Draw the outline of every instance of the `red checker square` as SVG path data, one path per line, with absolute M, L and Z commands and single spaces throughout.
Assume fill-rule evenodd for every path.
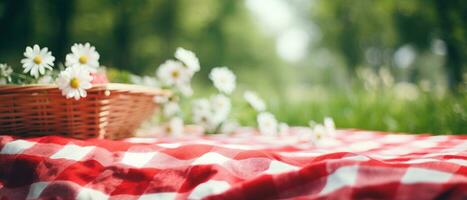
M 164 153 L 173 157 L 184 160 L 188 160 L 197 158 L 201 156 L 206 153 L 210 152 L 211 151 L 213 147 L 209 145 L 197 144 L 193 145 L 185 145 L 180 147 L 176 149 L 165 149 L 161 151 L 160 152 Z
M 400 180 L 404 175 L 406 171 L 406 168 L 388 167 L 375 166 L 367 165 L 360 165 L 359 168 L 356 183 L 357 187 L 352 195 L 356 199 L 389 199 L 393 198 L 400 184 Z
M 185 180 L 182 186 L 179 191 L 182 192 L 186 192 L 190 191 L 195 187 L 200 184 L 207 181 L 213 176 L 217 173 L 217 169 L 216 169 L 211 165 L 200 165 L 198 166 L 193 166 L 188 168 L 183 172 L 182 176 L 179 176 L 175 175 L 175 180 L 185 179 Z M 166 177 L 169 178 L 171 177 Z
M 274 177 L 276 188 L 280 191 L 286 191 L 281 193 L 280 198 L 287 198 L 309 194 L 316 194 L 320 192 L 324 188 L 328 174 L 326 167 L 326 163 L 320 162 L 321 163 L 311 164 L 296 172 L 292 172 L 278 175 Z
M 10 156 L 2 155 L 2 160 L 0 160 L 3 164 L 0 164 L 0 182 L 2 182 L 4 186 L 10 188 L 19 187 L 31 184 L 38 179 L 38 175 L 35 170 L 38 165 L 42 160 L 42 158 L 34 156 L 24 155 L 18 155 Z
M 76 161 L 61 159 L 45 159 L 37 165 L 36 171 L 38 175 L 39 180 L 42 181 L 52 181 L 56 179 L 58 175 L 59 175 L 70 165 L 75 163 Z
M 118 186 L 122 183 L 122 179 L 121 178 L 117 178 L 116 179 L 115 174 L 120 174 L 121 169 L 117 167 L 106 167 L 95 179 L 86 185 L 87 188 L 92 188 L 92 189 L 100 191 L 104 193 L 109 194 L 116 190 Z
M 165 169 L 167 170 L 162 170 L 156 174 L 150 182 L 146 189 L 144 193 L 148 194 L 152 193 L 171 192 L 180 191 L 183 186 L 185 180 L 187 180 L 185 172 L 185 170 L 179 169 L 181 170 L 171 169 Z
M 278 191 L 275 185 L 275 182 L 272 175 L 264 175 L 256 178 L 250 181 L 245 182 L 242 184 L 242 188 L 244 195 L 250 199 L 269 199 L 277 197 L 278 193 L 277 191 Z
M 57 176 L 56 180 L 68 180 L 76 183 L 83 186 L 93 180 L 101 173 L 104 168 L 100 163 L 94 160 L 87 160 L 85 161 L 79 161 L 72 164 L 62 171 L 59 176 Z
M 153 178 L 155 174 L 156 174 L 161 170 L 148 168 L 136 169 L 131 168 L 127 169 L 120 168 L 120 171 L 115 171 L 114 176 L 115 179 L 120 179 L 121 181 L 117 188 L 110 195 L 129 194 L 140 195 L 144 193 Z

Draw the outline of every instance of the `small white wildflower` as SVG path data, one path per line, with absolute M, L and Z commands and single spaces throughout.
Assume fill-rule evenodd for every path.
M 96 51 L 94 46 L 92 46 L 88 43 L 83 44 L 79 44 L 75 43 L 71 48 L 71 53 L 67 54 L 66 56 L 66 60 L 65 65 L 68 67 L 82 67 L 87 69 L 92 72 L 95 72 L 99 66 L 99 60 L 100 56 L 98 52 Z
M 169 101 L 169 97 L 164 95 L 156 95 L 155 97 L 154 95 L 153 101 L 158 104 L 164 104 L 168 102 Z
M 213 120 L 218 124 L 219 124 L 226 120 L 230 112 L 231 108 L 231 102 L 229 98 L 224 95 L 220 94 L 213 96 L 210 98 L 210 102 L 211 108 L 213 115 Z
M 289 131 L 289 127 L 287 123 L 283 122 L 279 123 L 278 129 L 280 134 L 283 135 L 287 135 Z
M 213 113 L 211 107 L 211 103 L 208 99 L 202 98 L 203 99 L 198 99 L 193 101 L 192 112 L 193 116 L 192 114 L 193 121 L 194 123 L 199 125 L 206 129 L 207 132 L 213 132 L 217 129 L 218 125 L 217 121 L 216 123 L 215 121 Z
M 314 126 L 312 130 L 312 141 L 315 143 L 319 143 L 319 142 L 327 137 L 328 137 L 328 133 L 325 127 L 321 124 L 318 124 Z
M 88 70 L 84 68 L 76 67 L 70 67 L 61 72 L 57 78 L 56 83 L 61 91 L 62 91 L 62 95 L 66 96 L 66 98 L 70 98 L 74 97 L 77 101 L 82 97 L 86 97 L 87 95 L 86 89 L 92 88 L 91 82 L 93 78 Z
M 193 113 L 193 122 L 203 127 L 207 132 L 212 133 L 217 130 L 218 125 L 214 120 L 212 113 L 207 110 L 199 110 Z
M 177 102 L 173 102 L 169 101 L 168 103 L 164 104 L 163 109 L 163 115 L 166 117 L 171 117 L 175 115 L 181 111 L 179 104 Z
M 212 69 L 209 75 L 209 77 L 213 82 L 214 85 L 218 90 L 227 94 L 231 94 L 234 90 L 236 86 L 236 78 L 233 72 L 226 67 L 217 67 Z
M 167 61 L 160 65 L 156 73 L 159 80 L 163 85 L 170 86 L 176 86 L 186 84 L 190 81 L 190 76 L 188 70 L 184 67 L 182 63 L 177 61 L 171 60 L 167 60 Z
M 335 131 L 336 131 L 335 124 L 332 118 L 330 117 L 325 117 L 324 122 L 324 126 L 328 135 L 334 135 Z
M 27 73 L 29 72 L 31 76 L 37 78 L 41 75 L 45 74 L 46 70 L 52 70 L 53 64 L 54 66 L 55 57 L 53 57 L 51 52 L 46 47 L 41 49 L 38 45 L 34 45 L 33 48 L 29 47 L 26 47 L 26 49 L 24 53 L 25 58 L 21 60 L 22 66 L 24 69 L 23 73 Z
M 185 84 L 178 85 L 177 87 L 180 92 L 183 96 L 189 97 L 193 95 L 193 90 L 190 84 L 189 83 L 185 83 Z
M 6 64 L 0 64 L 0 79 L 3 85 L 4 84 L 11 82 L 12 80 L 11 76 L 13 72 L 13 69 L 9 66 Z
M 179 117 L 174 117 L 172 118 L 171 118 L 166 127 L 166 132 L 174 136 L 180 136 L 183 134 L 184 130 L 184 126 L 183 119 Z
M 220 129 L 220 132 L 223 133 L 228 133 L 226 134 L 232 133 L 239 127 L 240 127 L 239 123 L 235 121 L 227 121 L 223 123 Z
M 263 100 L 254 92 L 250 91 L 246 91 L 243 96 L 244 98 L 249 104 L 252 107 L 258 112 L 261 112 L 266 110 L 266 106 Z
M 192 106 L 193 113 L 200 112 L 209 112 L 211 108 L 209 100 L 205 98 L 201 98 L 203 99 L 197 99 L 193 101 Z
M 179 60 L 183 62 L 187 67 L 192 74 L 199 71 L 200 69 L 200 64 L 198 59 L 194 53 L 193 52 L 180 47 L 178 47 L 175 53 L 175 57 Z
M 258 113 L 257 120 L 258 124 L 261 134 L 270 135 L 276 135 L 277 133 L 278 124 L 276 119 L 273 114 L 272 114 L 268 112 L 263 112 L 259 114 Z

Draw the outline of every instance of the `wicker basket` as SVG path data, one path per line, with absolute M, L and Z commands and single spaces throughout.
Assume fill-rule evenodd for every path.
M 62 95 L 60 90 L 55 85 L 28 85 L 24 86 L 6 85 L 0 86 L 0 134 L 9 134 L 21 136 L 61 135 L 84 139 L 89 138 L 100 138 L 117 139 L 131 137 L 135 131 L 143 121 L 152 115 L 160 107 L 153 102 L 154 95 L 169 95 L 168 91 L 159 90 L 147 87 L 134 85 L 110 83 L 95 85 L 87 91 L 88 93 L 87 97 L 79 100 L 67 99 Z

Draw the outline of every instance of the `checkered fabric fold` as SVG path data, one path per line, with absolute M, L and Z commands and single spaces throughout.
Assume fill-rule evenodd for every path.
M 234 200 L 251 199 L 467 199 L 467 136 L 443 136 L 388 134 L 365 131 L 347 130 L 338 131 L 335 138 L 323 140 L 317 148 L 297 134 L 300 128 L 294 128 L 288 136 L 277 137 L 253 135 L 191 137 L 177 138 L 131 138 L 125 141 L 93 140 L 79 140 L 54 136 L 34 138 L 18 138 L 6 135 L 0 137 L 0 200 L 19 199 L 230 199 Z

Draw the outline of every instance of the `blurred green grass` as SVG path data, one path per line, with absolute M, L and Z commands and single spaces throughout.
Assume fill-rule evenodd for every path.
M 303 88 L 292 86 L 295 90 L 287 90 L 283 92 L 277 92 L 274 87 L 261 87 L 258 92 L 268 104 L 268 110 L 275 114 L 279 121 L 287 123 L 291 126 L 307 126 L 311 120 L 321 122 L 323 118 L 328 116 L 333 118 L 338 128 L 351 128 L 392 132 L 444 134 L 467 134 L 467 94 L 464 90 L 454 94 L 444 89 L 437 87 L 426 89 L 418 85 L 408 83 L 385 86 L 381 85 L 370 88 L 364 87 L 364 80 L 356 80 L 353 85 L 347 88 L 316 86 Z M 256 113 L 243 99 L 243 92 L 247 89 L 259 88 L 256 86 L 241 85 L 232 96 L 232 118 L 238 121 L 242 126 L 256 126 Z M 216 92 L 213 87 L 204 83 L 195 82 L 194 86 L 195 94 L 193 98 L 208 97 Z M 110 80 L 114 82 L 128 82 L 130 73 L 109 68 L 108 72 Z M 185 101 L 183 107 L 186 114 L 185 119 L 190 122 L 189 102 Z
M 285 121 L 290 124 L 307 124 L 309 120 L 320 121 L 326 116 L 333 117 L 338 128 L 355 128 L 369 130 L 375 130 L 395 132 L 420 133 L 447 134 L 463 134 L 467 133 L 467 114 L 465 110 L 467 106 L 467 99 L 465 93 L 457 95 L 447 94 L 441 97 L 437 96 L 429 92 L 423 92 L 414 100 L 406 100 L 397 98 L 393 92 L 385 91 L 378 91 L 370 92 L 363 90 L 353 90 L 352 94 L 340 92 L 331 92 L 324 98 L 318 100 L 312 99 L 305 99 L 301 101 L 279 103 L 281 105 L 271 108 L 279 119 Z

